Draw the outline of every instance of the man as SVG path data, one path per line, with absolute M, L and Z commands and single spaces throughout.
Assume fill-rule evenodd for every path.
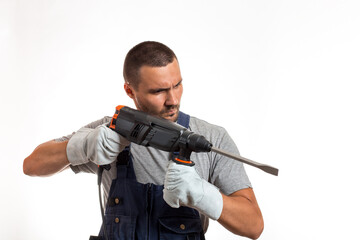
M 57 173 L 69 167 L 76 173 L 81 172 L 97 173 L 98 165 L 110 164 L 111 169 L 104 172 L 102 179 L 104 194 L 106 201 L 106 234 L 103 227 L 99 235 L 111 239 L 142 239 L 146 237 L 153 239 L 203 239 L 208 226 L 208 218 L 216 220 L 233 233 L 255 239 L 259 237 L 263 229 L 262 215 L 242 163 L 214 153 L 193 153 L 190 158 L 195 164 L 194 168 L 170 162 L 171 153 L 132 144 L 106 126 L 111 118 L 105 117 L 82 128 L 73 134 L 41 144 L 24 161 L 24 173 L 31 176 L 45 176 Z M 134 102 L 137 109 L 182 125 L 194 132 L 202 135 L 218 148 L 238 154 L 236 146 L 224 129 L 183 113 L 179 109 L 183 88 L 178 59 L 171 49 L 159 42 L 143 42 L 131 49 L 126 57 L 124 65 L 125 92 Z

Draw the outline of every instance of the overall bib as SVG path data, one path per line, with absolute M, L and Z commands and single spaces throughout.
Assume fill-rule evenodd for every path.
M 105 221 L 108 239 L 111 240 L 130 240 L 134 239 L 143 240 L 203 240 L 205 239 L 199 214 L 197 210 L 188 207 L 172 208 L 163 200 L 163 185 L 156 185 L 151 183 L 145 184 L 137 182 L 133 167 L 132 158 L 129 148 L 127 148 L 119 154 L 117 164 L 117 178 L 113 180 L 110 189 L 108 201 L 105 214 Z M 180 112 L 179 115 L 178 123 L 187 128 L 189 125 L 190 116 Z M 101 239 L 105 239 L 103 229 L 101 228 L 100 235 Z

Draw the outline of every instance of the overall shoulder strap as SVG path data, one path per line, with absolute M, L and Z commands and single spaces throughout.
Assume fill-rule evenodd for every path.
M 132 157 L 130 151 L 130 149 L 131 145 L 127 147 L 117 156 L 117 163 L 116 161 L 117 171 L 117 179 L 123 179 L 127 178 L 128 179 L 132 179 L 136 180 L 136 178 L 135 173 L 133 168 Z
M 178 118 L 177 123 L 183 126 L 184 127 L 189 128 L 190 116 L 190 115 L 184 113 L 180 111 L 179 110 L 179 114 Z

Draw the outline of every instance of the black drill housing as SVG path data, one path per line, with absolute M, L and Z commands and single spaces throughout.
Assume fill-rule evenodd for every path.
M 186 164 L 186 160 L 190 162 L 190 158 L 191 152 L 211 152 L 212 144 L 201 135 L 193 133 L 184 127 L 178 124 L 158 117 L 152 116 L 144 112 L 140 111 L 124 106 L 118 106 L 110 125 L 112 129 L 130 141 L 140 145 L 153 147 L 168 152 L 179 152 L 179 156 L 174 157 L 184 161 L 182 164 Z

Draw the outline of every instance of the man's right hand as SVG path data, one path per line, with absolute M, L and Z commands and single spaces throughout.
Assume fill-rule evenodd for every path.
M 78 165 L 86 163 L 90 161 L 98 165 L 104 165 L 109 164 L 116 160 L 118 155 L 124 148 L 131 143 L 126 139 L 111 129 L 104 125 L 100 125 L 94 129 L 86 128 L 82 128 L 73 135 L 70 139 L 67 145 L 66 151 L 69 162 L 73 165 Z

